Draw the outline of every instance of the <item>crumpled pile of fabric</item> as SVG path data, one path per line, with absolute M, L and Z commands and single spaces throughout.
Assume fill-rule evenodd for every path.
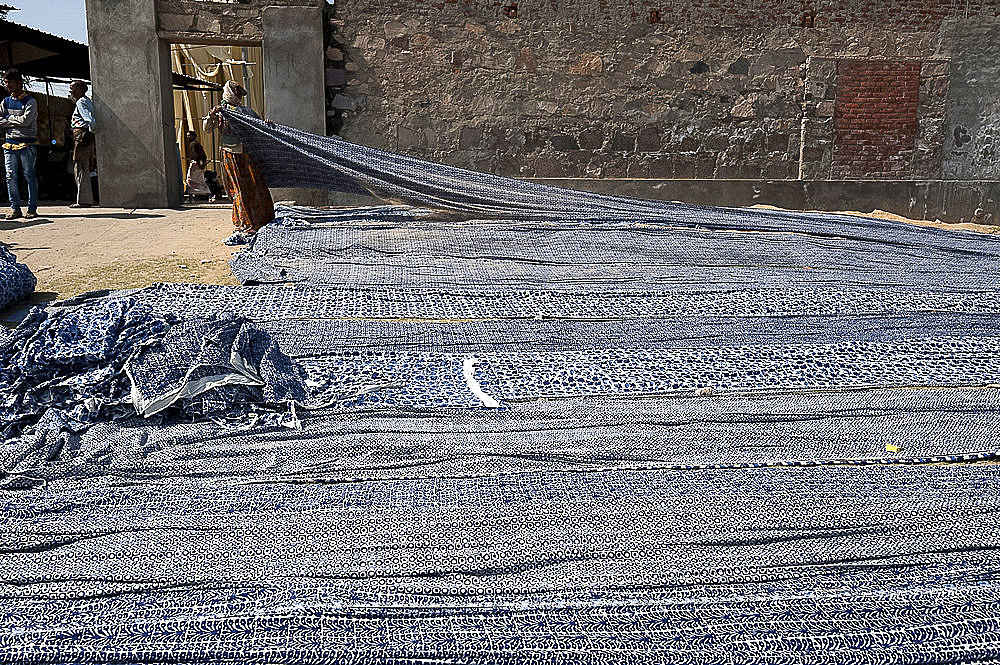
M 149 417 L 161 413 L 174 406 L 187 418 L 207 417 L 217 421 L 225 419 L 239 422 L 249 417 L 256 423 L 261 413 L 271 413 L 274 405 L 302 403 L 305 399 L 304 374 L 299 366 L 280 350 L 269 335 L 241 318 L 197 318 L 183 321 L 172 327 L 155 343 L 141 349 L 130 357 L 123 368 L 131 384 L 131 400 L 138 414 Z M 285 423 L 283 411 L 278 414 L 278 422 Z M 294 409 L 288 412 L 294 422 Z
M 4 246 L 0 245 L 0 311 L 13 303 L 25 298 L 34 292 L 37 282 L 37 278 L 26 265 L 17 262 L 14 254 Z
M 92 423 L 140 415 L 148 417 L 165 414 L 186 419 L 239 419 L 254 411 L 283 414 L 290 402 L 304 400 L 301 371 L 273 342 L 269 335 L 239 318 L 197 318 L 183 321 L 172 313 L 155 313 L 151 307 L 127 297 L 111 297 L 75 307 L 36 309 L 0 343 L 0 429 L 6 438 L 28 430 L 84 432 Z

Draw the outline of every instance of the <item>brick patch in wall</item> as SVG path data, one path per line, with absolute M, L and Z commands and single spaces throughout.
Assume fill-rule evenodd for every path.
M 921 63 L 912 61 L 859 60 L 855 61 L 841 61 L 838 66 L 837 93 L 834 121 L 834 142 L 831 171 L 832 178 L 864 178 L 885 179 L 909 177 L 911 173 L 918 125 L 917 118 Z

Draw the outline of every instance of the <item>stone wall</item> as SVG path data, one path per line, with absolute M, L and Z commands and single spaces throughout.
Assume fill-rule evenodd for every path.
M 260 44 L 263 38 L 262 7 L 320 7 L 325 5 L 324 0 L 270 0 L 248 3 L 207 0 L 156 0 L 157 31 L 160 37 L 177 43 L 200 43 L 207 42 Z
M 995 146 L 1000 119 L 999 0 L 682 0 L 660 4 L 653 0 L 579 0 L 573 4 L 550 0 L 408 0 L 340 0 L 328 14 L 326 44 L 327 130 L 354 141 L 479 170 L 519 177 L 779 179 L 995 179 L 1000 169 L 1000 146 Z

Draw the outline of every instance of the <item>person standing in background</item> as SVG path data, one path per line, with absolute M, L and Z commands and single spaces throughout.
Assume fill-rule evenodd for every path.
M 10 199 L 11 210 L 6 216 L 7 221 L 22 218 L 19 179 L 22 174 L 27 182 L 28 192 L 27 212 L 22 216 L 27 219 L 37 218 L 37 208 L 38 186 L 35 169 L 37 150 L 37 120 L 38 112 L 36 100 L 25 91 L 23 77 L 17 69 L 8 69 L 4 76 L 5 86 L 10 94 L 0 102 L 0 129 L 5 130 L 6 135 L 2 145 L 7 186 Z
M 84 81 L 76 80 L 70 84 L 69 96 L 76 104 L 70 123 L 73 135 L 73 152 L 74 172 L 77 189 L 76 203 L 70 205 L 71 208 L 91 207 L 94 203 L 90 174 L 95 153 L 95 139 L 94 134 L 96 122 L 93 101 L 85 95 L 89 87 Z
M 208 196 L 212 193 L 206 181 L 204 170 L 207 165 L 207 154 L 197 138 L 196 132 L 190 130 L 185 134 L 187 145 L 186 154 L 189 161 L 189 165 L 185 182 L 188 194 L 194 196 Z

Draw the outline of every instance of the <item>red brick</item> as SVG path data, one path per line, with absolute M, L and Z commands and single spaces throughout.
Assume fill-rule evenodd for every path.
M 838 75 L 838 93 L 834 124 L 833 172 L 839 177 L 896 177 L 907 172 L 912 159 L 917 128 L 916 118 L 921 64 L 914 62 L 884 61 L 845 61 L 840 64 Z

